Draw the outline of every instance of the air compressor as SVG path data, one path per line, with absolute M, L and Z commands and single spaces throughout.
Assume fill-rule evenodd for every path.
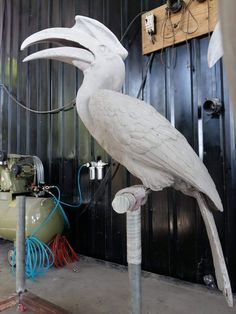
M 12 241 L 15 241 L 16 233 L 16 219 L 17 215 L 16 198 L 17 195 L 26 195 L 26 224 L 25 231 L 26 237 L 30 236 L 34 231 L 39 226 L 44 222 L 52 210 L 55 206 L 55 200 L 51 197 L 46 197 L 44 190 L 44 168 L 40 159 L 36 156 L 11 154 L 0 152 L 0 238 Z M 64 226 L 64 221 L 60 211 L 56 210 L 52 219 L 51 219 L 37 231 L 37 238 L 46 243 L 47 243 L 57 234 L 62 233 Z

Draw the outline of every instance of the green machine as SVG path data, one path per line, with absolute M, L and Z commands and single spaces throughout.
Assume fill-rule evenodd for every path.
M 45 197 L 45 193 L 43 189 L 44 181 L 44 169 L 41 160 L 36 156 L 8 154 L 0 151 L 0 238 L 12 241 L 15 241 L 16 233 L 16 196 L 19 195 L 26 195 L 26 236 L 32 235 L 39 225 L 43 223 L 55 205 L 54 199 L 51 197 Z M 35 236 L 46 243 L 47 243 L 57 234 L 62 232 L 64 227 L 64 222 L 61 213 L 57 210 L 52 218 L 44 225 L 39 230 Z

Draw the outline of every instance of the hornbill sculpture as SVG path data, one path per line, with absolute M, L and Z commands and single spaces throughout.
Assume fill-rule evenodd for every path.
M 218 287 L 222 291 L 231 307 L 233 302 L 231 288 L 227 270 L 218 234 L 212 212 L 215 209 L 223 212 L 223 207 L 214 183 L 206 168 L 188 143 L 184 136 L 177 131 L 170 123 L 150 105 L 138 99 L 119 93 L 123 83 L 125 75 L 124 61 L 128 54 L 113 33 L 101 23 L 88 17 L 75 16 L 76 24 L 71 28 L 57 28 L 45 29 L 30 36 L 22 43 L 21 50 L 32 44 L 47 41 L 57 42 L 68 46 L 48 49 L 37 52 L 25 58 L 24 61 L 42 58 L 54 59 L 71 64 L 83 71 L 84 77 L 83 82 L 77 93 L 76 105 L 79 116 L 91 134 L 106 151 L 110 155 L 129 170 L 132 174 L 140 179 L 145 187 L 155 191 L 171 186 L 187 195 L 196 198 L 205 224 L 211 247 Z

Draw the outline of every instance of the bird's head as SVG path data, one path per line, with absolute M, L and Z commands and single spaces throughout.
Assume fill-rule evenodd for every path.
M 82 16 L 76 16 L 75 18 L 76 24 L 71 28 L 50 28 L 37 32 L 25 39 L 21 46 L 21 51 L 30 45 L 42 42 L 50 42 L 59 44 L 61 47 L 52 48 L 39 51 L 28 56 L 23 61 L 28 61 L 36 59 L 52 59 L 72 64 L 84 72 L 84 84 L 88 85 L 95 90 L 101 88 L 116 90 L 120 90 L 123 84 L 125 71 L 124 66 L 124 61 L 128 54 L 125 48 L 120 43 L 114 34 L 106 27 L 102 23 L 90 18 Z

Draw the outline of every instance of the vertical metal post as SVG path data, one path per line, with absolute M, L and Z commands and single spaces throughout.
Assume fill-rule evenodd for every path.
M 17 219 L 16 238 L 16 292 L 19 294 L 25 292 L 25 196 L 18 196 L 16 197 L 17 209 Z
M 130 299 L 131 313 L 134 314 L 142 314 L 142 305 L 141 282 L 141 262 L 142 258 L 141 235 L 141 206 L 145 204 L 147 200 L 147 196 L 149 191 L 142 185 L 131 186 L 131 187 L 120 190 L 116 195 L 112 202 L 112 206 L 115 211 L 120 214 L 126 213 L 126 220 L 127 242 L 127 255 L 129 278 L 131 301 Z
M 131 297 L 130 301 L 131 311 L 132 314 L 142 314 L 142 306 L 141 283 L 141 207 L 137 210 L 133 211 L 127 211 L 127 251 L 128 269 L 129 277 L 130 293 Z

